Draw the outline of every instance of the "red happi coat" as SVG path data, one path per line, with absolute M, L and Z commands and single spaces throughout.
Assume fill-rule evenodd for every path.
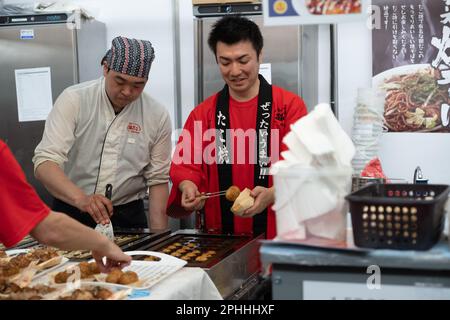
M 39 197 L 34 189 L 27 181 L 24 173 L 10 150 L 4 142 L 0 139 L 0 201 L 1 205 L 0 214 L 0 243 L 3 243 L 6 247 L 10 247 L 16 244 L 28 234 L 42 221 L 49 215 L 50 210 Z
M 219 192 L 218 171 L 215 159 L 214 131 L 204 132 L 209 129 L 215 129 L 215 113 L 218 94 L 214 94 L 196 107 L 190 114 L 186 122 L 173 156 L 170 174 L 173 184 L 168 203 L 168 215 L 174 217 L 182 217 L 190 214 L 181 207 L 181 193 L 178 188 L 179 184 L 184 180 L 190 180 L 196 184 L 200 192 Z M 276 86 L 272 86 L 271 148 L 272 152 L 272 162 L 280 158 L 280 153 L 287 148 L 282 142 L 283 137 L 289 132 L 291 125 L 308 112 L 301 97 Z M 245 188 L 254 189 L 254 160 L 255 146 L 251 143 L 249 138 L 245 138 L 245 147 L 238 143 L 239 138 L 235 135 L 233 139 L 234 145 L 232 172 L 233 184 L 237 186 L 242 190 Z M 242 134 L 249 129 L 256 129 L 258 95 L 254 98 L 245 102 L 239 102 L 230 97 L 229 105 L 230 121 L 230 129 L 242 129 Z M 219 197 L 215 197 L 207 200 L 204 207 L 206 228 L 210 233 L 221 233 L 221 209 Z M 245 218 L 234 216 L 234 234 L 252 234 L 252 218 Z M 267 239 L 273 239 L 276 234 L 276 227 L 274 211 L 269 206 L 267 217 Z M 272 177 L 269 177 L 269 188 L 273 185 Z

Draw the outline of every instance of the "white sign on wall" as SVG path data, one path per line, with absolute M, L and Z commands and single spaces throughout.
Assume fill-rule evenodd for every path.
M 51 77 L 51 72 L 50 67 L 44 67 L 42 68 L 16 69 L 15 74 L 16 90 L 17 98 L 18 118 L 19 122 L 36 121 L 46 120 L 52 108 L 53 103 L 52 100 Z

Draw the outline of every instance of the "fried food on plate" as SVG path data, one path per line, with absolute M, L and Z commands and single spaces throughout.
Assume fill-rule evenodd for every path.
M 21 254 L 12 258 L 9 263 L 11 264 L 9 265 L 15 266 L 19 268 L 25 268 L 29 266 L 32 260 L 27 256 L 25 254 Z
M 55 283 L 59 284 L 64 283 L 66 283 L 68 279 L 74 272 L 74 270 L 70 271 L 72 272 L 65 271 L 57 273 L 54 278 Z
M 109 283 L 118 283 L 119 280 L 123 273 L 123 272 L 121 269 L 117 268 L 113 268 L 109 274 L 107 276 L 105 281 Z
M 125 271 L 120 277 L 118 281 L 118 284 L 126 285 L 134 283 L 140 280 L 138 276 L 135 272 L 131 271 Z
M 142 260 L 147 261 L 160 261 L 161 259 L 161 258 L 154 256 L 151 255 L 147 256 Z
M 95 274 L 100 274 L 100 270 L 96 262 L 92 262 L 90 263 L 89 264 L 89 269 L 90 273 L 94 275 Z

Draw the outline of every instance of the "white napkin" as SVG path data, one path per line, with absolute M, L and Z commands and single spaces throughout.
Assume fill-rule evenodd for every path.
M 301 239 L 305 239 L 308 235 L 338 240 L 346 240 L 346 207 L 344 198 L 350 189 L 352 169 L 351 162 L 355 149 L 351 140 L 346 134 L 335 117 L 328 104 L 320 104 L 309 114 L 299 120 L 291 126 L 291 131 L 283 140 L 289 150 L 282 153 L 283 160 L 276 163 L 272 166 L 271 172 L 274 176 L 275 196 L 274 208 L 276 212 L 278 236 L 287 235 Z

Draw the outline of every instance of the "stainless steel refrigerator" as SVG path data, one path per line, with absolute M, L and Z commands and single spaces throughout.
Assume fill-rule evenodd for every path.
M 73 19 L 66 13 L 59 14 L 47 14 L 16 16 L 0 16 L 0 136 L 8 145 L 24 171 L 28 180 L 36 189 L 45 202 L 51 204 L 51 197 L 42 185 L 34 177 L 32 159 L 35 148 L 42 138 L 45 120 L 19 122 L 18 109 L 18 95 L 16 91 L 15 70 L 38 68 L 50 68 L 52 103 L 64 89 L 74 84 L 100 77 L 102 72 L 100 61 L 106 50 L 106 29 L 104 24 L 95 20 Z
M 312 107 L 317 104 L 317 96 L 318 88 L 317 77 L 318 63 L 317 58 L 318 26 L 264 26 L 261 4 L 237 3 L 236 4 L 214 5 L 201 5 L 193 7 L 195 19 L 194 24 L 195 36 L 194 40 L 195 52 L 195 72 L 196 104 L 218 91 L 225 85 L 220 73 L 214 55 L 209 48 L 207 42 L 209 33 L 214 23 L 224 15 L 233 14 L 241 14 L 255 22 L 260 28 L 264 39 L 263 56 L 263 63 L 271 63 L 272 83 L 299 95 L 304 99 L 307 105 Z

